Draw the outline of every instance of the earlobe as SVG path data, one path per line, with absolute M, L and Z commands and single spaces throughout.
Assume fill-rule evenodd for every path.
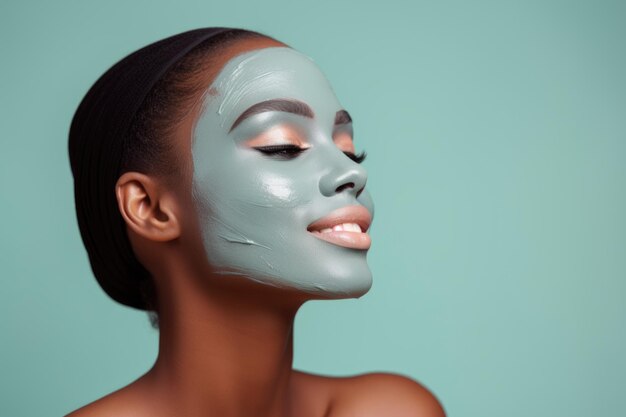
M 175 239 L 180 236 L 180 226 L 177 215 L 175 201 L 154 178 L 137 172 L 125 172 L 118 180 L 116 184 L 116 195 L 120 212 L 128 227 L 137 234 L 149 240 L 163 242 Z

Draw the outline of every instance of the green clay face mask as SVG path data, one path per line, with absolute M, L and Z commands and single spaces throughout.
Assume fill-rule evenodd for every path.
M 272 47 L 244 53 L 231 59 L 217 76 L 204 98 L 203 109 L 195 126 L 192 145 L 193 171 L 193 193 L 207 259 L 215 274 L 224 277 L 235 275 L 273 286 L 300 290 L 320 298 L 360 297 L 370 288 L 372 278 L 366 259 L 369 237 L 354 226 L 366 229 L 373 214 L 373 203 L 365 187 L 367 176 L 364 167 L 345 154 L 347 141 L 351 144 L 352 128 L 349 117 L 340 117 L 343 110 L 327 80 L 310 58 L 287 47 Z

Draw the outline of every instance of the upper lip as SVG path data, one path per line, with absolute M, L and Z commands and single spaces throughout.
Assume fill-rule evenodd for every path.
M 327 228 L 333 228 L 333 226 L 345 223 L 357 223 L 363 232 L 367 231 L 372 221 L 370 212 L 363 206 L 359 205 L 352 205 L 350 206 L 346 206 L 335 210 L 323 217 L 310 224 L 307 229 L 308 231 L 321 230 Z

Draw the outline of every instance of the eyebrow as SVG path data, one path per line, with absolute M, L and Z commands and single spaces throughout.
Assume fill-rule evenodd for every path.
M 246 119 L 257 114 L 270 111 L 275 111 L 286 112 L 310 118 L 314 118 L 313 110 L 305 103 L 297 100 L 289 99 L 271 99 L 253 105 L 243 112 L 235 121 L 229 131 L 231 131 Z
M 346 110 L 338 110 L 336 114 L 334 124 L 335 125 L 347 124 L 352 122 L 352 118 Z

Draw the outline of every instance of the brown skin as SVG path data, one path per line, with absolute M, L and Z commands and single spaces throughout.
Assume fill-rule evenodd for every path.
M 259 284 L 242 278 L 215 279 L 206 260 L 191 194 L 191 134 L 200 109 L 201 97 L 198 97 L 190 112 L 177 128 L 176 138 L 185 166 L 178 178 L 161 178 L 128 171 L 119 178 L 116 189 L 120 211 L 127 225 L 128 234 L 138 258 L 153 275 L 159 301 L 159 354 L 154 366 L 145 374 L 127 386 L 71 413 L 66 417 L 208 417 L 340 417 L 344 416 L 427 417 L 446 416 L 441 405 L 427 389 L 409 378 L 390 374 L 372 374 L 343 378 L 332 378 L 292 370 L 294 318 L 300 306 L 309 299 L 309 295 Z M 272 39 L 249 39 L 240 41 L 226 49 L 212 71 L 206 74 L 208 86 L 226 62 L 239 53 L 261 48 L 284 45 Z

